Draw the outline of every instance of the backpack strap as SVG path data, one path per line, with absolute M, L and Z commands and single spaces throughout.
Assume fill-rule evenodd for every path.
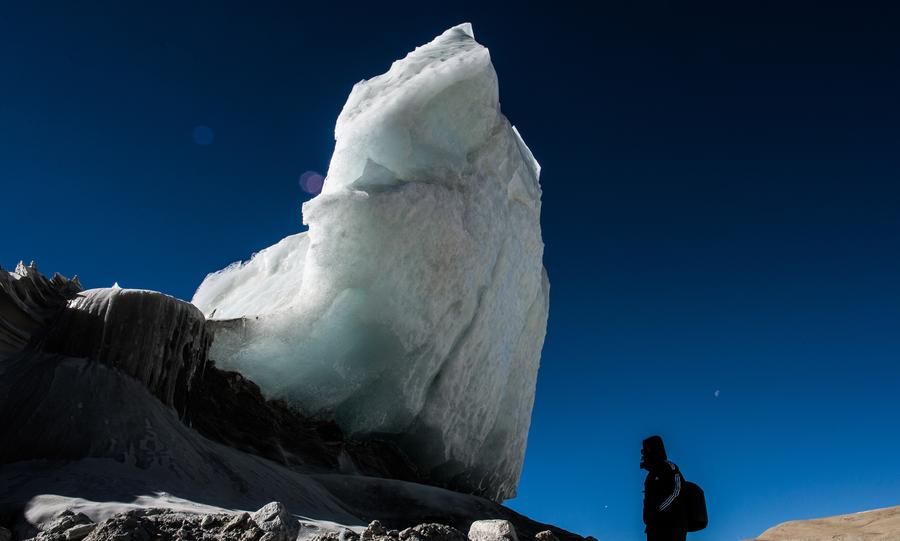
M 663 511 L 670 507 L 671 505 L 681 492 L 681 475 L 676 466 L 670 461 L 666 461 L 674 473 L 674 486 L 673 493 L 659 505 L 659 510 Z

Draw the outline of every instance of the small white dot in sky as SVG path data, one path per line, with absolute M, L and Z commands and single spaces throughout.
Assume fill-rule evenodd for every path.
M 714 393 L 714 397 L 717 398 L 720 396 L 720 390 L 716 389 Z

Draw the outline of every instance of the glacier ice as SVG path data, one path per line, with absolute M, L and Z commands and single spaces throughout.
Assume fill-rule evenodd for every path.
M 207 276 L 191 300 L 208 317 L 215 336 L 210 355 L 223 368 L 238 370 L 257 383 L 268 396 L 282 398 L 305 412 L 330 416 L 354 435 L 393 438 L 435 483 L 501 500 L 514 496 L 525 452 L 537 374 L 547 323 L 549 283 L 542 264 L 539 166 L 520 135 L 500 112 L 497 78 L 487 49 L 475 41 L 471 25 L 462 23 L 393 63 L 387 73 L 356 83 L 336 123 L 334 151 L 322 192 L 302 206 L 307 231 L 290 236 L 244 261 Z

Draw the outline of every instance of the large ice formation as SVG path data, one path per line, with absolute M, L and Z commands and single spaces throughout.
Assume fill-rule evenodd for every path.
M 539 166 L 515 128 L 500 114 L 497 78 L 487 49 L 474 40 L 471 25 L 462 23 L 394 63 L 387 73 L 355 85 L 338 119 L 335 131 L 336 145 L 322 193 L 302 206 L 307 232 L 293 235 L 241 262 L 206 277 L 191 301 L 205 313 L 215 334 L 210 356 L 222 367 L 240 371 L 259 384 L 268 396 L 284 398 L 304 412 L 331 416 L 352 435 L 394 438 L 433 482 L 500 500 L 514 496 L 522 465 L 548 311 L 549 284 L 542 263 Z

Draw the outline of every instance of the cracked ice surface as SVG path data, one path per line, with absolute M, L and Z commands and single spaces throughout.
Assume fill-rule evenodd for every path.
M 206 278 L 192 300 L 211 320 L 242 319 L 217 323 L 211 357 L 223 368 L 239 370 L 260 385 L 268 396 L 283 398 L 305 411 L 331 415 L 351 433 L 391 435 L 436 483 L 502 500 L 514 496 L 522 466 L 548 312 L 548 281 L 542 265 L 539 166 L 519 134 L 499 111 L 497 78 L 487 49 L 476 42 L 469 23 L 452 28 L 393 64 L 388 72 L 355 85 L 337 121 L 335 148 L 322 193 L 302 206 L 308 229 Z

